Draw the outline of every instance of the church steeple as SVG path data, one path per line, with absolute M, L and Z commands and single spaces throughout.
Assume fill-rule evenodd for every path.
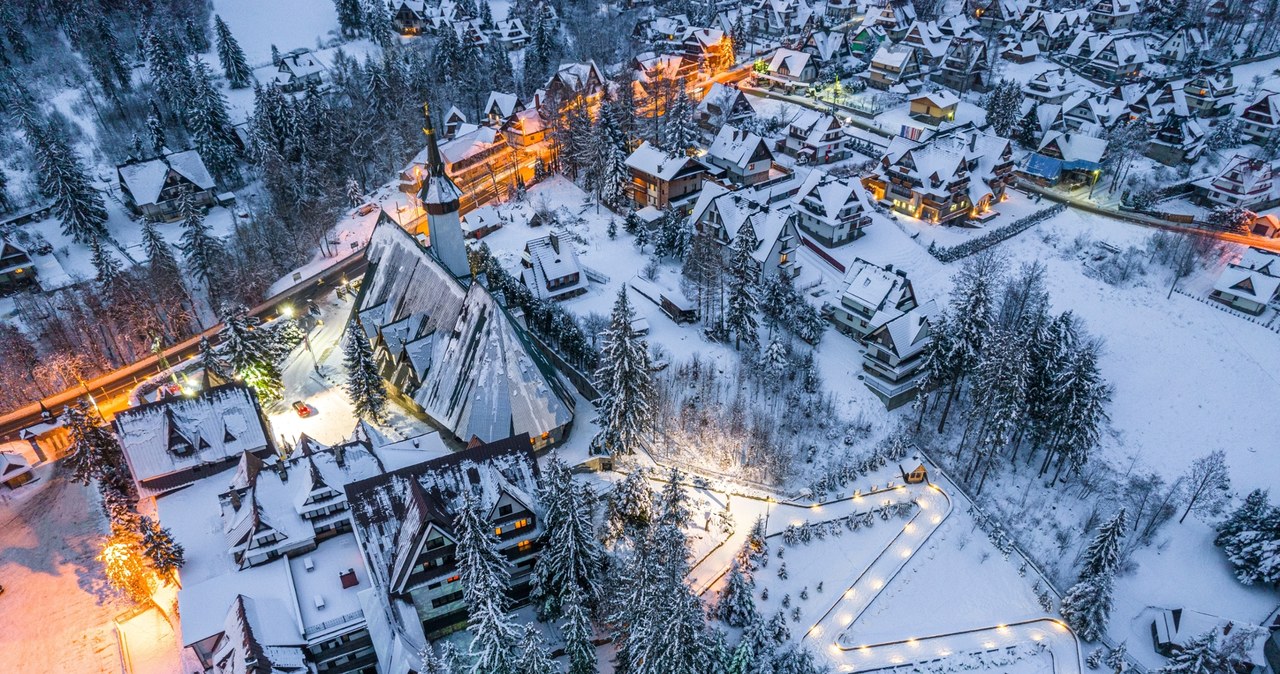
M 460 222 L 460 201 L 462 193 L 447 174 L 430 113 L 429 104 L 423 103 L 425 121 L 424 134 L 427 138 L 427 170 L 419 194 L 419 199 L 426 213 L 427 227 L 431 250 L 437 259 L 456 277 L 470 276 L 470 268 Z

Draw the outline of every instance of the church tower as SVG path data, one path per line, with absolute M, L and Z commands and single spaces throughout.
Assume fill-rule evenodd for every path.
M 423 181 L 418 197 L 426 212 L 431 253 L 456 277 L 470 276 L 470 269 L 460 221 L 460 190 L 446 174 L 428 104 L 424 104 L 423 108 L 426 119 L 426 125 L 423 131 L 427 138 L 428 146 L 427 174 Z

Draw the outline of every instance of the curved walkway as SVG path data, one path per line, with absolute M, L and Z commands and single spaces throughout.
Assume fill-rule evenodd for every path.
M 839 666 L 842 671 L 873 671 L 934 660 L 967 653 L 993 653 L 1028 644 L 1040 644 L 1051 653 L 1056 674 L 1078 674 L 1081 670 L 1081 654 L 1078 641 L 1066 625 L 1058 619 L 1045 617 L 1012 623 L 924 636 L 874 644 L 848 644 L 841 638 L 830 646 L 828 654 L 844 661 Z

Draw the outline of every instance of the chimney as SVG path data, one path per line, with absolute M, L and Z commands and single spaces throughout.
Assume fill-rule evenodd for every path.
M 232 489 L 229 494 L 229 499 L 232 506 L 234 510 L 238 511 L 241 506 L 241 498 L 238 490 Z
M 279 460 L 276 465 L 279 476 L 282 483 L 288 483 L 288 474 L 287 461 L 283 460 Z
M 345 467 L 345 456 L 346 448 L 344 444 L 339 444 L 334 447 L 334 459 L 337 466 L 341 467 Z

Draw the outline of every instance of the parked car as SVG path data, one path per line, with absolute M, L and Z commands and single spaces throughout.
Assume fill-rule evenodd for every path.
M 371 202 L 363 205 L 358 208 L 356 212 L 358 215 L 363 216 L 367 215 L 371 213 L 377 209 L 377 205 Z
M 313 411 L 304 401 L 296 401 L 291 404 L 293 408 L 300 418 L 306 418 L 312 415 Z

